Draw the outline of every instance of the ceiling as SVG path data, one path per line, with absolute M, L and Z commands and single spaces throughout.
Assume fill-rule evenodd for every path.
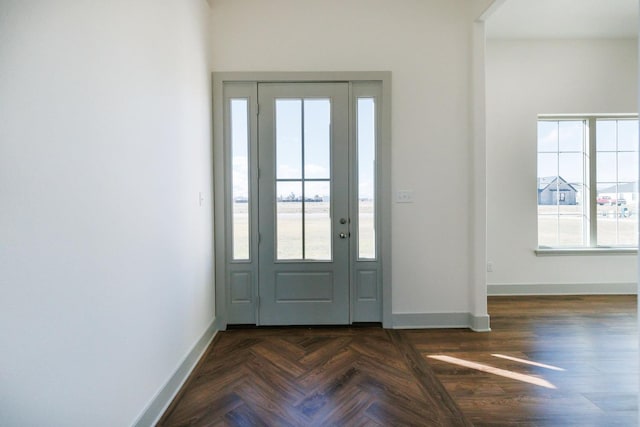
M 486 33 L 488 38 L 517 38 L 521 39 L 542 38 L 637 38 L 638 30 L 639 0 L 505 0 L 486 21 Z

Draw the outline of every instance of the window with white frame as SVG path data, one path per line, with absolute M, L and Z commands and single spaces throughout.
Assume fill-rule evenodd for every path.
M 566 117 L 539 116 L 538 121 L 537 179 L 538 221 L 538 247 L 544 248 L 637 247 L 638 229 L 638 116 L 576 116 Z

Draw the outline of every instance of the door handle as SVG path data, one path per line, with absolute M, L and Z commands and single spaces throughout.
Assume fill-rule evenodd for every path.
M 339 236 L 341 239 L 345 239 L 347 236 L 347 234 L 343 232 L 341 232 L 340 231 Z

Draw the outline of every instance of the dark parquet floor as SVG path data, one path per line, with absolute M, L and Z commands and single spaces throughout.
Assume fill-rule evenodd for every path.
M 397 332 L 374 327 L 356 328 L 276 328 L 231 330 L 219 333 L 211 348 L 193 374 L 174 406 L 168 410 L 160 426 L 343 426 L 431 425 L 436 426 L 470 426 L 434 375 L 426 362 Z
M 490 299 L 489 311 L 492 316 L 492 333 L 478 333 L 466 330 L 385 330 L 376 327 L 312 328 L 265 328 L 239 329 L 220 332 L 175 400 L 159 422 L 159 426 L 562 426 L 637 426 L 638 366 L 638 339 L 636 323 L 636 298 L 629 296 L 594 296 L 590 297 L 496 297 Z

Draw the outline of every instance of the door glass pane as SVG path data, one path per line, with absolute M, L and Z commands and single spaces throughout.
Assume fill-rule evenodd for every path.
M 376 259 L 375 231 L 375 218 L 374 213 L 375 197 L 375 103 L 373 98 L 358 98 L 357 103 L 357 148 L 358 162 L 357 166 L 358 172 L 358 259 Z
M 298 179 L 302 178 L 302 100 L 298 99 L 277 99 L 275 112 L 276 118 L 276 133 L 277 179 Z
M 231 99 L 230 106 L 232 177 L 232 195 L 232 252 L 234 260 L 248 260 L 250 256 L 249 212 L 249 175 L 248 138 L 249 134 L 248 119 L 248 103 L 246 99 Z
M 330 196 L 331 178 L 331 100 L 326 98 L 310 98 L 308 99 L 276 99 L 276 150 L 277 174 L 276 178 L 277 194 L 277 260 L 332 260 L 332 237 Z
M 294 182 L 277 182 L 277 199 L 276 208 L 277 218 L 276 222 L 277 236 L 276 243 L 278 260 L 291 260 L 303 258 L 303 231 L 302 198 L 302 181 Z
M 304 176 L 306 179 L 315 178 L 321 178 L 328 179 L 330 176 L 330 99 L 304 99 Z
M 304 225 L 304 243 L 305 249 L 304 258 L 311 260 L 331 260 L 331 234 L 332 236 L 331 222 L 330 181 L 323 181 L 305 182 Z

